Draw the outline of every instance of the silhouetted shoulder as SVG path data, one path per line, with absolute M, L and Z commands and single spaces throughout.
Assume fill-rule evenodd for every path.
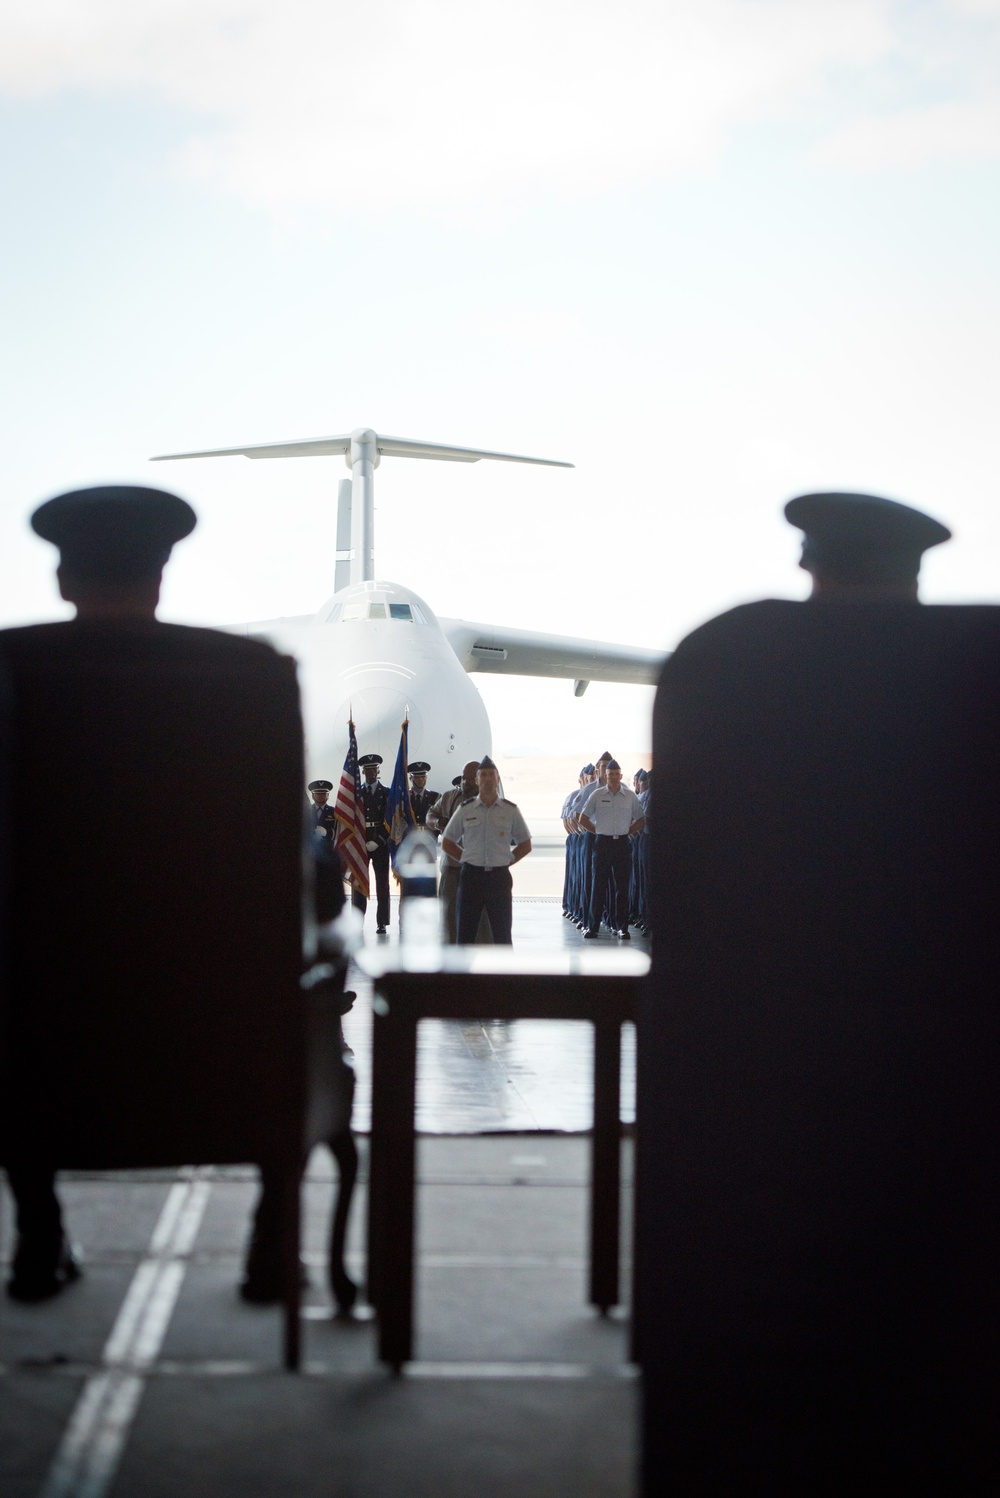
M 860 659 L 891 652 L 927 654 L 993 651 L 1000 643 L 1000 607 L 993 605 L 926 605 L 909 601 L 871 602 L 765 600 L 736 607 L 704 623 L 683 639 L 666 662 L 661 676 L 665 683 L 686 675 L 688 669 L 711 670 L 714 663 L 737 665 L 768 661 L 776 668 L 813 656 L 816 660 L 827 654 Z
M 30 664 L 37 666 L 62 664 L 75 660 L 97 660 L 184 664 L 231 664 L 233 669 L 275 666 L 285 659 L 266 643 L 210 629 L 145 621 L 114 622 L 73 620 L 0 630 L 0 654 L 14 667 Z

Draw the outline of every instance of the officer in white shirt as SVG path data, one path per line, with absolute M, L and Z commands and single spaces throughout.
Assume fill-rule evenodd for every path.
M 608 921 L 612 931 L 625 941 L 630 939 L 629 891 L 631 868 L 631 836 L 641 832 L 644 822 L 643 812 L 635 793 L 622 786 L 622 771 L 617 761 L 612 759 L 607 766 L 607 785 L 594 790 L 580 816 L 582 826 L 595 835 L 589 924 L 584 937 L 592 940 L 598 936 L 605 896 L 608 902 Z
M 518 807 L 498 794 L 499 775 L 494 763 L 487 755 L 481 762 L 476 777 L 478 796 L 455 810 L 444 831 L 442 846 L 445 853 L 461 861 L 457 906 L 458 944 L 470 944 L 475 942 L 482 912 L 486 911 L 496 944 L 511 944 L 512 912 L 512 879 L 508 869 L 531 851 L 530 832 Z

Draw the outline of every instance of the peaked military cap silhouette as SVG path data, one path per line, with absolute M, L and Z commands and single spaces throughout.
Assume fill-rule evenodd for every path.
M 613 758 L 607 762 L 606 767 L 607 771 L 613 770 L 620 771 L 620 764 Z
M 75 575 L 109 583 L 124 582 L 157 575 L 166 564 L 174 544 L 194 530 L 198 518 L 190 505 L 174 493 L 142 486 L 111 485 L 88 488 L 58 495 L 39 506 L 30 518 L 33 531 L 59 548 L 62 567 Z
M 370 765 L 379 765 L 383 763 L 382 755 L 370 753 L 360 757 L 358 761 L 359 766 L 363 768 Z
M 950 530 L 938 521 L 910 506 L 878 496 L 860 493 L 815 493 L 798 496 L 787 503 L 783 512 L 790 523 L 805 532 L 800 565 L 807 571 L 818 572 L 842 582 L 905 581 L 916 577 L 923 552 L 952 538 Z
M 429 763 L 422 761 L 417 761 L 409 764 L 407 768 L 409 774 L 427 773 L 431 768 Z
M 480 762 L 479 768 L 496 769 L 497 767 L 489 756 L 486 754 Z
M 310 782 L 307 788 L 310 791 L 318 790 L 323 791 L 329 791 L 333 789 L 333 783 L 327 780 L 322 779 Z

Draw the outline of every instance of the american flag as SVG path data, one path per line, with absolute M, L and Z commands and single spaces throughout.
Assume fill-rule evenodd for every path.
M 355 726 L 351 720 L 349 724 L 349 745 L 338 789 L 334 810 L 339 827 L 335 844 L 343 859 L 351 885 L 361 894 L 367 898 L 370 892 L 365 811 L 361 796 L 361 782 Z

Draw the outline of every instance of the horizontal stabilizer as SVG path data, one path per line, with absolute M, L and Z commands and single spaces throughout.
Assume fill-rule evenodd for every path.
M 336 437 L 268 444 L 237 448 L 178 453 L 154 456 L 149 461 L 170 461 L 180 459 L 192 459 L 219 456 L 242 456 L 250 458 L 273 458 L 345 454 L 350 448 L 351 436 Z
M 375 445 L 380 456 L 390 456 L 472 463 L 485 459 L 500 461 L 572 468 L 573 464 L 560 461 L 543 459 L 485 450 L 480 450 L 377 435 Z M 351 449 L 352 434 L 340 436 L 248 446 L 236 448 L 158 455 L 150 461 L 163 461 L 221 456 L 241 456 L 258 459 L 347 454 Z
M 509 674 L 572 679 L 576 682 L 595 680 L 639 684 L 656 684 L 668 651 L 638 647 L 441 618 L 440 625 L 466 671 L 493 674 Z

